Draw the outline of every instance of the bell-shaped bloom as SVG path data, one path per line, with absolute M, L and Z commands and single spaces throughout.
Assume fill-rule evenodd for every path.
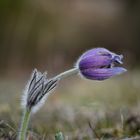
M 104 80 L 120 74 L 125 72 L 126 70 L 125 68 L 121 67 L 117 67 L 116 64 L 120 64 L 124 63 L 122 61 L 123 56 L 122 55 L 118 55 L 104 48 L 94 48 L 96 49 L 92 49 L 84 53 L 79 59 L 77 63 L 77 66 L 79 70 L 81 75 L 86 78 L 88 79 L 95 80 Z

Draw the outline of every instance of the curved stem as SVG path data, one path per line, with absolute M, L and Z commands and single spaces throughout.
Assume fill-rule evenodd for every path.
M 61 73 L 58 75 L 54 77 L 54 78 L 62 80 L 60 79 L 62 79 L 75 74 L 78 74 L 79 70 L 78 68 L 75 68 L 71 69 L 62 73 Z
M 26 140 L 26 135 L 29 122 L 31 111 L 32 110 L 26 109 L 25 109 L 22 122 L 21 123 L 21 127 L 20 128 L 18 140 Z M 67 77 L 72 76 L 70 75 L 78 74 L 79 70 L 78 68 L 75 68 L 71 69 L 62 73 L 61 73 L 58 75 L 53 78 L 55 78 L 60 80 Z
M 23 116 L 23 119 L 21 123 L 20 131 L 19 132 L 19 136 L 18 140 L 26 140 L 26 135 L 27 129 L 29 122 L 31 111 L 27 109 L 26 108 Z

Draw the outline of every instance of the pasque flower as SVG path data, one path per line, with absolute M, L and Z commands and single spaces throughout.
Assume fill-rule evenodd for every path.
M 126 69 L 122 67 L 117 67 L 116 64 L 122 64 L 122 60 L 123 56 L 122 55 L 118 55 L 104 48 L 96 48 L 90 50 L 86 52 L 78 59 L 76 67 L 75 67 L 56 76 L 50 79 L 47 79 L 46 74 L 46 73 L 43 74 L 35 69 L 32 74 L 31 78 L 28 83 L 24 92 L 24 95 L 22 99 L 22 105 L 24 109 L 23 120 L 22 118 L 21 126 L 19 132 L 19 140 L 25 140 L 26 138 L 27 127 L 28 127 L 30 116 L 32 112 L 36 112 L 43 104 L 50 93 L 57 85 L 60 80 L 69 76 L 80 73 L 82 76 L 88 79 L 95 80 L 104 80 L 116 75 L 120 74 L 126 71 Z
M 92 49 L 84 53 L 79 59 L 77 63 L 77 66 L 79 70 L 81 75 L 86 78 L 88 79 L 95 80 L 104 80 L 116 75 L 118 75 L 126 71 L 126 69 L 125 68 L 116 66 L 116 64 L 120 64 L 124 63 L 122 61 L 123 56 L 122 55 L 118 55 L 104 48 L 94 48 L 96 49 Z
M 19 136 L 18 139 L 20 140 L 24 140 L 26 139 L 26 135 L 27 129 L 29 122 L 30 116 L 34 111 L 34 113 L 42 107 L 43 103 L 44 103 L 48 96 L 57 85 L 58 84 L 58 80 L 60 79 L 56 78 L 47 79 L 46 73 L 42 73 L 35 69 L 33 72 L 31 77 L 25 89 L 24 94 L 22 100 L 22 106 L 24 110 L 23 117 L 20 128 L 19 132 Z
M 23 107 L 34 112 L 38 110 L 43 104 L 46 98 L 49 94 L 57 85 L 58 79 L 54 78 L 55 79 L 51 78 L 53 79 L 47 79 L 47 77 L 46 73 L 43 74 L 36 69 L 35 69 L 32 74 L 31 78 L 28 83 L 25 90 L 22 103 Z

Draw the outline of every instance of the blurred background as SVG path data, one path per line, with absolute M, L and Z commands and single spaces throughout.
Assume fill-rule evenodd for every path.
M 96 47 L 104 47 L 119 54 L 124 54 L 124 65 L 129 71 L 125 74 L 103 82 L 98 82 L 85 80 L 81 80 L 78 76 L 69 78 L 63 81 L 53 95 L 49 99 L 44 108 L 35 117 L 35 124 L 32 124 L 31 129 L 35 128 L 34 131 L 40 134 L 44 133 L 47 134 L 46 139 L 48 138 L 48 135 L 54 133 L 58 130 L 62 131 L 72 139 L 82 137 L 97 137 L 91 126 L 92 125 L 96 128 L 100 136 L 107 133 L 107 136 L 121 136 L 138 135 L 140 132 L 140 97 L 139 93 L 140 89 L 140 32 L 140 0 L 55 0 L 1 0 L 0 3 L 0 119 L 10 123 L 15 131 L 18 126 L 18 121 L 20 118 L 21 109 L 19 105 L 23 89 L 33 69 L 36 68 L 43 72 L 47 70 L 49 77 L 55 75 L 72 67 L 75 63 L 78 57 L 86 50 Z M 1 135 L 9 135 L 6 133 L 2 133 Z M 131 123 L 136 125 L 132 126 L 131 127 Z M 6 124 L 2 122 L 2 126 Z M 88 122 L 93 122 L 92 124 Z

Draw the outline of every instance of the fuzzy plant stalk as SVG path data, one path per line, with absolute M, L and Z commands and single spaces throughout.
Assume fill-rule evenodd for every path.
M 55 77 L 55 78 L 60 80 L 70 76 L 73 75 L 75 75 L 79 73 L 79 69 L 75 67 L 76 68 L 73 68 L 64 72 L 59 74 L 56 76 Z
M 32 74 L 31 78 L 28 83 L 25 89 L 23 98 L 22 105 L 24 112 L 23 118 L 21 124 L 18 140 L 26 140 L 26 135 L 29 122 L 30 116 L 38 111 L 42 106 L 50 93 L 55 89 L 59 81 L 69 76 L 79 74 L 81 77 L 92 80 L 96 80 L 100 81 L 108 79 L 112 77 L 123 73 L 126 72 L 126 68 L 116 66 L 116 64 L 122 64 L 123 62 L 122 63 L 123 56 L 112 52 L 104 48 L 96 48 L 88 51 L 81 55 L 76 64 L 75 67 L 69 70 L 59 74 L 53 78 L 49 79 L 47 79 L 46 73 L 43 74 L 35 69 Z
M 29 122 L 30 118 L 30 116 L 37 112 L 43 105 L 49 94 L 54 90 L 57 85 L 58 81 L 59 80 L 55 78 L 51 79 L 47 79 L 46 73 L 43 73 L 43 74 L 35 69 L 33 72 L 31 77 L 25 89 L 22 99 L 23 115 L 20 127 L 18 138 L 18 140 L 26 140 L 26 135 Z
M 28 127 L 31 114 L 33 114 L 37 112 L 44 103 L 50 92 L 56 87 L 59 80 L 78 73 L 78 69 L 77 68 L 73 68 L 58 75 L 52 79 L 48 80 L 46 76 L 46 73 L 43 74 L 35 69 L 33 72 L 31 77 L 25 89 L 24 94 L 22 98 L 22 100 L 23 114 L 21 123 L 19 133 L 18 140 L 25 140 L 26 138 L 27 129 Z
M 19 133 L 19 140 L 25 140 L 26 138 L 26 134 L 28 126 L 31 113 L 31 110 L 29 110 L 25 109 L 23 116 L 23 119 L 21 123 L 21 127 Z

